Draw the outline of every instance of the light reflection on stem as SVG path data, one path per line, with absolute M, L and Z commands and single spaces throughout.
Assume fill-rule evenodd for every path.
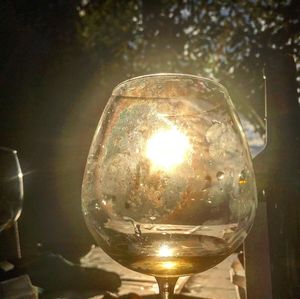
M 171 299 L 173 298 L 174 290 L 178 277 L 155 277 L 158 284 L 159 290 L 160 296 L 161 294 L 161 299 Z

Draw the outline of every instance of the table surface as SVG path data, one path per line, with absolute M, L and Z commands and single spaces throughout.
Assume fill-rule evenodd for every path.
M 183 277 L 179 279 L 175 289 L 175 292 L 179 294 L 189 295 L 194 297 L 214 299 L 239 299 L 235 286 L 231 283 L 230 276 L 230 269 L 233 262 L 236 258 L 236 255 L 231 255 L 224 261 L 213 268 L 202 273 L 193 275 L 189 277 Z M 93 267 L 98 267 L 109 271 L 113 271 L 119 274 L 122 280 L 122 285 L 119 291 L 119 295 L 123 295 L 132 292 L 142 295 L 149 295 L 158 293 L 158 288 L 154 278 L 150 276 L 138 273 L 130 270 L 120 265 L 114 261 L 102 251 L 99 247 L 93 246 L 88 254 L 81 259 L 82 266 Z M 97 296 L 93 299 L 98 299 L 102 297 Z

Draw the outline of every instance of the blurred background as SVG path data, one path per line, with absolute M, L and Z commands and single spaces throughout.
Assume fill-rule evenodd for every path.
M 21 243 L 24 251 L 38 243 L 55 252 L 61 253 L 74 260 L 88 251 L 93 241 L 85 226 L 81 211 L 80 197 L 82 177 L 91 140 L 103 109 L 114 86 L 121 81 L 134 76 L 160 72 L 179 72 L 214 78 L 226 86 L 239 111 L 248 117 L 254 129 L 259 129 L 264 107 L 262 70 L 265 58 L 270 58 L 277 51 L 294 55 L 297 66 L 298 94 L 300 90 L 300 2 L 296 0 L 250 0 L 232 1 L 210 0 L 203 1 L 191 0 L 121 0 L 117 1 L 107 0 L 22 0 L 12 1 L 2 0 L 0 4 L 0 141 L 1 145 L 17 149 L 24 174 L 25 203 L 20 222 Z

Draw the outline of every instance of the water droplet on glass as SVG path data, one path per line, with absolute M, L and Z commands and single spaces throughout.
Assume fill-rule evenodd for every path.
M 141 228 L 140 224 L 136 224 L 134 227 L 134 232 L 137 237 L 141 237 L 142 233 L 141 232 L 140 226 Z
M 247 183 L 246 177 L 246 173 L 245 170 L 242 170 L 240 174 L 239 175 L 239 184 L 242 185 Z
M 222 180 L 224 177 L 224 172 L 220 171 L 218 171 L 216 175 L 216 176 L 218 180 Z
M 202 190 L 204 190 L 211 187 L 212 183 L 212 179 L 211 176 L 207 175 L 205 178 L 205 182 L 204 186 Z
M 150 224 L 146 224 L 142 226 L 144 227 L 143 228 L 147 230 L 152 230 L 154 227 L 154 225 Z

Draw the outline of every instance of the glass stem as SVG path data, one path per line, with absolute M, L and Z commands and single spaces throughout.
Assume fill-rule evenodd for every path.
M 160 296 L 161 294 L 161 299 L 171 299 L 173 298 L 174 290 L 178 277 L 155 277 L 158 284 L 159 290 Z
M 23 258 L 22 257 L 20 242 L 20 237 L 19 232 L 18 223 L 16 220 L 14 223 L 14 230 L 15 238 L 16 246 L 17 258 L 19 259 Z

